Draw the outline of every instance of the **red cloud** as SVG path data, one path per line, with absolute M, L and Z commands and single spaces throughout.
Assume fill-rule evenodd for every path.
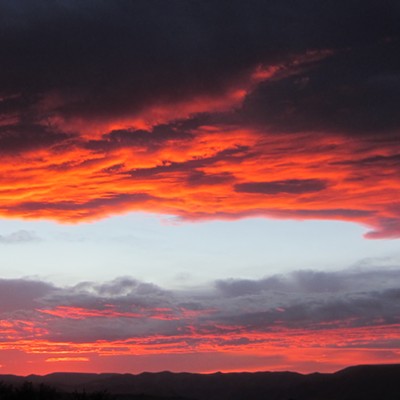
M 12 7 L 4 6 L 5 19 L 14 22 L 4 27 L 4 49 L 20 49 L 3 53 L 0 98 L 0 168 L 0 216 L 8 218 L 49 219 L 70 223 L 93 220 L 115 214 L 139 211 L 171 214 L 187 220 L 260 216 L 271 218 L 316 219 L 336 219 L 364 224 L 371 229 L 367 238 L 400 237 L 399 182 L 399 114 L 396 100 L 399 96 L 398 60 L 399 44 L 393 32 L 397 32 L 397 8 L 391 4 L 388 9 L 368 5 L 362 17 L 349 6 L 321 6 L 309 13 L 297 5 L 287 6 L 294 19 L 291 27 L 272 3 L 258 2 L 251 8 L 237 2 L 228 8 L 213 3 L 217 15 L 223 15 L 223 25 L 209 17 L 208 5 L 194 3 L 183 10 L 172 5 L 164 10 L 146 6 L 138 13 L 135 4 L 124 7 L 108 5 L 41 8 L 33 5 L 29 12 L 16 13 Z M 333 15 L 338 19 L 346 15 L 342 33 L 332 27 Z M 382 21 L 375 31 L 369 28 L 377 20 Z M 308 26 L 298 38 L 298 26 Z M 107 40 L 90 41 L 106 33 Z M 42 24 L 48 18 L 54 18 L 55 24 Z M 167 28 L 166 21 L 175 23 L 174 29 Z M 365 40 L 360 42 L 360 32 L 364 32 Z M 127 19 L 133 23 L 120 24 Z
M 400 236 L 400 179 L 399 144 L 395 133 L 377 129 L 376 137 L 369 131 L 364 136 L 350 126 L 335 126 L 332 115 L 322 110 L 322 116 L 309 114 L 310 124 L 306 124 L 305 117 L 310 112 L 298 98 L 293 105 L 293 110 L 285 109 L 289 92 L 295 90 L 298 96 L 312 96 L 307 88 L 307 74 L 318 73 L 317 64 L 322 69 L 331 67 L 328 61 L 342 63 L 340 55 L 325 50 L 289 58 L 281 64 L 250 68 L 228 84 L 208 95 L 195 93 L 176 103 L 162 98 L 121 121 L 109 114 L 105 119 L 88 116 L 77 124 L 69 119 L 61 119 L 51 113 L 51 101 L 41 105 L 53 116 L 46 122 L 26 124 L 18 123 L 0 126 L 0 143 L 4 153 L 1 161 L 0 194 L 1 198 L 0 215 L 7 218 L 50 219 L 70 223 L 93 220 L 116 214 L 141 211 L 174 215 L 186 220 L 213 219 L 233 219 L 254 216 L 272 218 L 341 220 L 363 224 L 372 230 L 365 236 L 372 238 L 395 238 Z M 282 104 L 277 115 L 265 116 L 274 94 Z M 274 85 L 282 85 L 280 92 L 274 93 Z M 332 97 L 341 96 L 330 87 Z M 320 97 L 321 86 L 313 89 Z M 320 118 L 325 118 L 326 128 L 321 123 Z
M 174 369 L 174 357 L 180 356 L 180 367 L 195 354 L 199 357 L 213 355 L 215 362 L 192 370 L 208 372 L 218 365 L 218 361 L 233 354 L 237 357 L 251 357 L 245 369 L 260 368 L 260 357 L 266 360 L 265 369 L 280 369 L 284 360 L 295 370 L 306 371 L 317 366 L 321 370 L 332 370 L 352 363 L 352 358 L 356 353 L 358 361 L 381 362 L 398 361 L 400 318 L 399 320 L 398 287 L 400 274 L 397 270 L 382 268 L 368 271 L 352 270 L 336 272 L 297 271 L 290 274 L 273 276 L 258 280 L 223 280 L 194 292 L 168 291 L 154 285 L 126 278 L 104 283 L 86 283 L 66 288 L 25 280 L 1 280 L 1 287 L 22 288 L 31 295 L 0 312 L 0 363 L 13 372 L 10 352 L 16 352 L 24 361 L 40 359 L 39 365 L 21 364 L 18 371 L 50 371 L 47 360 L 61 361 L 66 369 L 81 359 L 87 359 L 87 371 L 107 370 L 114 363 L 125 360 L 118 371 L 135 371 L 128 361 L 138 357 L 153 360 L 152 369 L 165 357 L 169 360 L 165 368 Z M 32 308 L 32 304 L 40 304 L 40 308 Z M 228 364 L 223 364 L 225 370 L 229 370 Z M 323 354 L 330 354 L 327 360 Z
M 172 214 L 188 220 L 223 218 L 231 219 L 255 216 L 296 219 L 329 219 L 356 222 L 373 228 L 367 237 L 400 237 L 400 208 L 395 204 L 400 192 L 398 153 L 397 146 L 382 144 L 372 146 L 367 139 L 354 139 L 334 134 L 290 134 L 278 135 L 253 128 L 235 128 L 223 125 L 190 128 L 190 136 L 172 138 L 152 147 L 152 131 L 147 132 L 148 142 L 122 143 L 117 147 L 112 143 L 102 143 L 102 150 L 85 146 L 85 142 L 64 144 L 61 148 L 49 148 L 25 153 L 23 157 L 6 156 L 2 158 L 1 165 L 3 173 L 0 182 L 2 201 L 0 212 L 3 217 L 36 218 L 54 219 L 63 222 L 77 222 L 102 218 L 115 214 L 138 211 Z

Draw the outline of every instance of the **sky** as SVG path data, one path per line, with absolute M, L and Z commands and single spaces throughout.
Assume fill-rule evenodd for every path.
M 0 0 L 0 374 L 42 374 L 58 371 L 99 372 L 187 371 L 192 372 L 279 370 L 331 372 L 354 364 L 400 362 L 400 3 L 394 0 L 349 0 L 345 2 L 310 0 L 132 0 Z

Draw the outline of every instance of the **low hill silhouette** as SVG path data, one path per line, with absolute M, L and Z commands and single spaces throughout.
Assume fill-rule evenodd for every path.
M 331 374 L 314 373 L 306 375 L 290 372 L 223 373 L 205 374 L 177 373 L 166 372 L 154 373 L 143 373 L 138 375 L 126 374 L 99 374 L 55 373 L 43 376 L 33 375 L 25 377 L 20 377 L 9 375 L 0 375 L 0 381 L 4 385 L 11 384 L 17 387 L 25 382 L 31 382 L 33 386 L 46 385 L 53 388 L 61 393 L 107 393 L 108 397 L 117 400 L 264 400 L 400 400 L 400 364 L 392 365 L 370 365 L 350 367 Z

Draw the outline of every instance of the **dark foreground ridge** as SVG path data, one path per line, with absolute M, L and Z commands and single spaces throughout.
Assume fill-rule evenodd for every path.
M 55 373 L 44 376 L 32 375 L 25 377 L 9 375 L 0 375 L 0 400 L 28 399 L 33 400 L 56 400 L 60 399 L 95 400 L 260 400 L 400 400 L 400 364 L 392 365 L 370 365 L 350 367 L 332 374 L 315 373 L 307 375 L 290 372 L 222 373 L 208 374 L 174 373 L 169 372 L 151 373 L 143 373 L 139 375 L 123 374 L 99 374 Z

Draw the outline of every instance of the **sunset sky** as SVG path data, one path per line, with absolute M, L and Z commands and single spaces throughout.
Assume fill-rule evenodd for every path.
M 334 371 L 351 364 L 400 362 L 400 1 L 381 0 L 0 0 L 0 374 L 42 374 L 57 371 L 100 372 L 184 371 L 195 372 L 275 370 Z

